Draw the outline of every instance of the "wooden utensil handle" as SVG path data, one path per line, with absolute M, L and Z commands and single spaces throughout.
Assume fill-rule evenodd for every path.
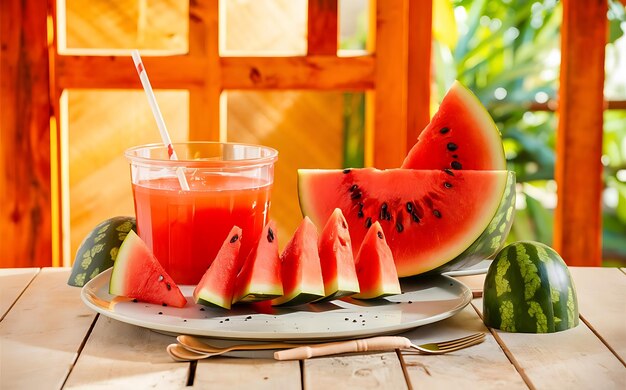
M 277 360 L 297 360 L 320 356 L 325 356 L 343 353 L 356 352 L 379 351 L 391 350 L 401 348 L 408 348 L 412 345 L 408 339 L 398 336 L 382 336 L 373 338 L 327 343 L 323 344 L 299 347 L 275 352 L 273 357 Z

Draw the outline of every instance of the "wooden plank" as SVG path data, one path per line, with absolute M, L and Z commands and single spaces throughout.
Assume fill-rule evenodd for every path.
M 307 33 L 307 43 L 308 41 L 307 52 L 310 55 L 319 54 L 336 55 L 338 44 L 338 0 L 308 0 Z
M 130 56 L 92 56 L 58 55 L 55 63 L 57 87 L 61 89 L 74 88 L 91 88 L 95 89 L 126 88 L 141 89 L 142 87 Z M 180 89 L 203 86 L 205 81 L 205 72 L 206 66 L 205 61 L 192 58 L 186 55 L 177 55 L 175 56 L 159 56 L 155 57 L 143 56 L 142 60 L 148 73 L 153 88 Z M 185 69 L 184 72 L 177 71 L 173 72 L 173 69 Z
M 471 305 L 453 317 L 440 322 L 418 328 L 402 335 L 410 338 L 413 343 L 419 344 L 453 339 L 477 332 L 487 332 L 486 341 L 478 345 L 443 356 L 434 355 L 430 356 L 417 354 L 409 352 L 403 352 L 403 358 L 411 384 L 414 389 L 449 388 L 475 388 L 486 389 L 491 388 L 498 389 L 505 388 L 509 389 L 526 388 L 525 383 L 500 348 L 497 342 L 484 325 L 474 309 Z
M 495 330 L 496 339 L 511 356 L 520 373 L 528 378 L 531 388 L 544 389 L 556 388 L 581 389 L 622 389 L 626 387 L 626 369 L 622 364 L 582 321 L 576 328 L 556 333 L 542 334 L 509 333 Z M 476 299 L 472 302 L 478 310 L 482 311 L 482 299 Z M 578 295 L 584 295 L 585 291 L 578 289 Z
M 375 67 L 374 62 L 374 57 L 370 55 L 351 57 L 320 56 L 292 57 L 225 57 L 221 58 L 222 70 L 222 85 L 224 89 L 305 89 L 328 90 L 361 90 L 373 88 Z
M 574 280 L 578 298 L 580 315 L 586 322 L 610 347 L 622 361 L 626 360 L 626 313 L 626 276 L 617 268 L 602 268 L 570 267 L 570 272 Z
M 0 267 L 50 266 L 52 257 L 51 228 L 50 169 L 50 104 L 47 35 L 47 8 L 41 6 L 41 2 L 36 0 L 3 0 L 0 15 L 0 45 L 1 49 L 0 74 L 0 129 L 0 197 L 2 205 L 0 209 L 0 235 L 4 244 Z
M 215 0 L 202 0 L 195 2 L 190 2 L 189 16 L 189 42 L 190 46 L 189 55 L 193 60 L 197 59 L 206 65 L 203 71 L 204 82 L 202 86 L 190 89 L 189 120 L 189 140 L 209 140 L 214 141 L 225 140 L 220 128 L 220 121 L 221 71 L 219 52 L 220 35 L 219 30 L 219 2 Z M 182 73 L 187 73 L 190 71 L 183 68 Z
M 419 134 L 430 122 L 430 101 L 432 34 L 432 21 L 433 7 L 432 0 L 409 1 L 408 39 L 407 94 L 407 113 L 406 152 L 408 152 L 415 143 Z
M 39 271 L 39 268 L 16 268 L 12 269 L 0 269 L 0 322 L 4 318 L 6 314 L 36 275 Z
M 189 367 L 189 363 L 174 362 L 166 352 L 166 346 L 176 341 L 174 337 L 165 335 L 114 320 L 100 315 L 91 334 L 71 372 L 63 389 L 112 389 L 164 388 L 162 389 L 183 388 L 187 382 Z
M 408 389 L 400 360 L 395 352 L 353 355 L 349 355 L 309 359 L 303 361 L 303 387 L 308 390 L 341 388 L 346 389 L 376 389 L 380 388 L 397 389 Z
M 580 1 L 563 1 L 563 24 L 561 30 L 561 60 L 557 138 L 555 176 L 558 184 L 557 194 L 559 199 L 555 212 L 554 247 L 569 265 L 588 266 L 601 266 L 601 223 L 602 165 L 600 159 L 602 155 L 604 63 L 607 34 L 607 0 Z
M 43 268 L 0 324 L 0 377 L 0 388 L 23 389 L 40 388 L 44 385 L 51 388 L 61 388 L 70 370 L 84 339 L 96 315 L 80 301 L 80 289 L 66 285 L 70 270 L 66 268 Z
M 225 389 L 268 389 L 295 390 L 301 388 L 301 381 L 300 366 L 298 361 L 287 361 L 281 362 L 268 359 L 258 359 L 216 358 L 199 362 L 197 366 L 193 386 L 202 389 L 213 387 Z
M 373 97 L 373 105 L 366 105 L 368 110 L 373 110 L 373 134 L 370 138 L 366 137 L 366 148 L 372 149 L 373 154 L 371 163 L 378 169 L 400 167 L 407 150 L 407 120 L 408 56 L 408 0 L 397 0 L 395 1 L 376 1 L 376 16 L 374 44 L 376 55 L 375 84 L 376 88 Z
M 374 57 L 370 55 L 352 57 L 317 56 L 299 57 L 222 57 L 220 61 L 222 69 L 222 89 L 306 89 L 329 90 L 361 90 L 374 88 Z M 131 57 L 103 56 L 58 56 L 56 65 L 58 88 L 142 88 L 132 65 Z M 176 89 L 200 87 L 204 85 L 208 70 L 206 62 L 185 56 L 169 56 L 167 57 L 144 57 L 143 60 L 154 88 Z M 93 69 L 99 69 L 98 77 L 93 77 Z M 186 69 L 186 72 L 172 72 L 172 69 Z M 129 67 L 131 71 L 122 71 Z

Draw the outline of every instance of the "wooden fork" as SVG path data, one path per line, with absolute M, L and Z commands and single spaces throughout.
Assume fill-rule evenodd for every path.
M 455 351 L 484 342 L 485 337 L 484 333 L 481 332 L 457 339 L 447 341 L 417 345 L 413 344 L 409 339 L 399 336 L 385 336 L 362 339 L 328 343 L 294 348 L 275 352 L 273 357 L 277 360 L 297 360 L 315 357 L 354 352 L 381 351 L 385 351 L 397 349 L 412 349 L 425 354 L 442 354 Z

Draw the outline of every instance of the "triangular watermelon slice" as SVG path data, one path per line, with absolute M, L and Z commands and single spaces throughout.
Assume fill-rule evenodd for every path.
M 356 273 L 351 241 L 347 222 L 340 208 L 336 208 L 328 219 L 319 239 L 319 253 L 325 290 L 325 296 L 323 300 L 330 300 L 348 296 L 359 292 L 359 285 Z
M 400 294 L 401 292 L 398 276 L 391 251 L 386 242 L 383 230 L 378 220 L 368 230 L 357 255 L 356 264 L 356 268 L 361 292 L 352 296 L 353 298 L 362 299 L 370 299 L 381 298 L 385 296 Z
M 136 299 L 143 302 L 176 307 L 184 307 L 187 302 L 179 288 L 173 280 L 166 272 L 147 246 L 135 232 L 130 229 L 120 248 L 112 272 L 109 287 L 109 294 L 123 296 Z
M 456 80 L 444 97 L 438 111 L 433 117 L 430 123 L 420 134 L 416 143 L 409 152 L 400 168 L 421 169 L 484 170 L 506 170 L 506 162 L 500 133 L 488 112 L 474 94 Z
M 291 239 L 286 246 L 281 256 L 281 274 L 282 278 L 284 295 L 272 301 L 272 305 L 297 305 L 306 303 L 325 297 L 324 286 L 318 251 L 318 234 L 315 226 L 308 217 L 305 217 Z
M 269 221 L 262 232 L 256 245 L 252 250 L 246 259 L 240 272 L 237 276 L 233 298 L 233 303 L 240 302 L 254 302 L 267 300 L 282 296 L 283 292 L 280 270 L 281 267 L 278 246 L 278 239 L 276 225 L 275 221 Z
M 201 304 L 210 306 L 212 305 L 221 307 L 226 309 L 230 309 L 235 285 L 235 278 L 241 267 L 241 263 L 239 260 L 239 253 L 241 245 L 242 229 L 237 226 L 233 226 L 213 261 L 194 290 L 193 295 L 195 302 Z

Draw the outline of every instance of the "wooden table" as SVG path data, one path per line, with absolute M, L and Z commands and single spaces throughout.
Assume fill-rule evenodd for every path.
M 214 358 L 196 363 L 176 363 L 167 356 L 165 348 L 174 338 L 97 315 L 86 307 L 79 298 L 80 288 L 66 286 L 69 268 L 28 269 L 0 269 L 0 389 L 147 388 L 181 388 L 187 386 L 202 388 L 280 389 L 389 388 L 462 388 L 626 389 L 626 270 L 613 268 L 571 268 L 578 293 L 581 323 L 577 328 L 554 334 L 512 334 L 486 329 L 480 318 L 482 303 L 478 297 L 459 314 L 447 320 L 412 330 L 404 334 L 417 343 L 454 338 L 478 331 L 488 332 L 484 344 L 443 356 L 428 356 L 396 351 L 311 359 L 304 361 L 279 362 L 267 359 Z M 481 289 L 483 276 L 460 278 L 473 288 Z

